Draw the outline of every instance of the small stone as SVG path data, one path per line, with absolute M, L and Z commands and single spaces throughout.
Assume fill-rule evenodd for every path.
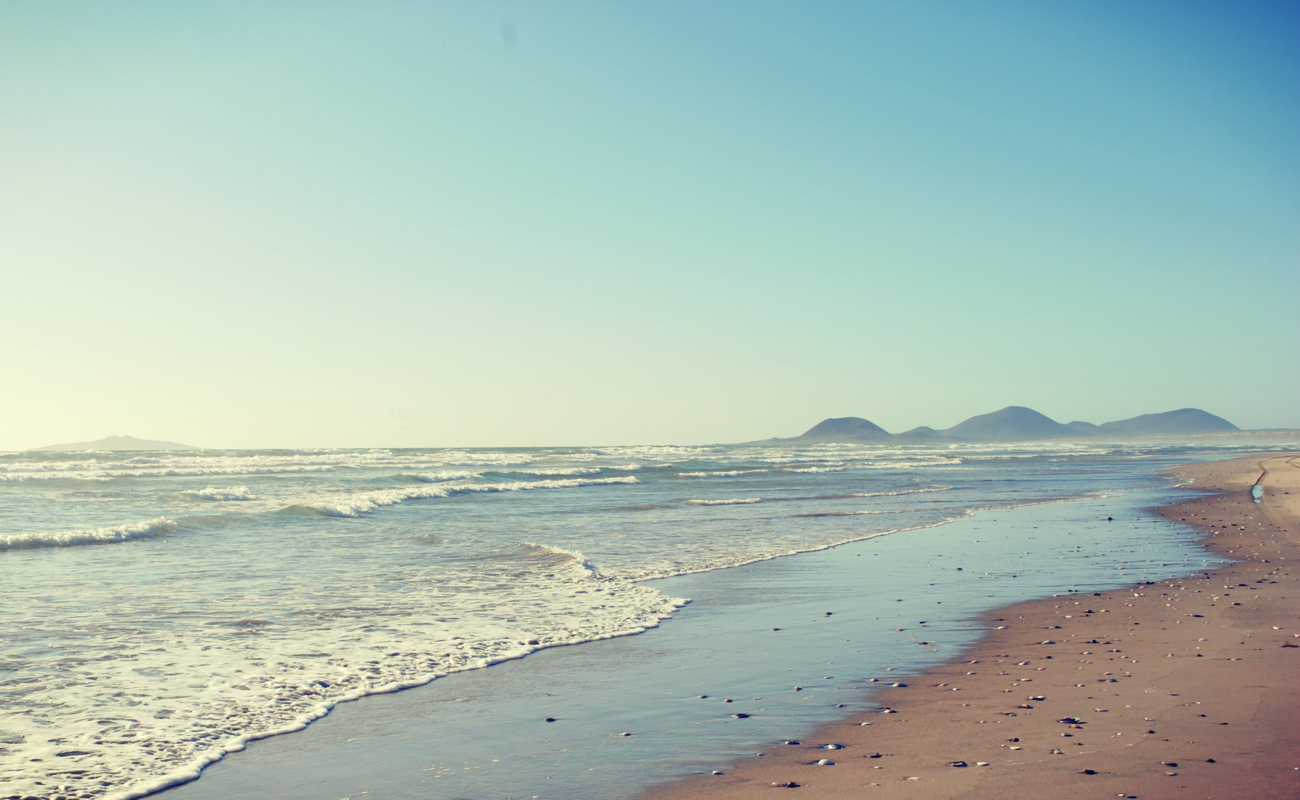
M 738 713 L 731 715 L 737 719 L 742 719 L 749 718 L 751 715 L 744 713 Z
M 835 761 L 828 759 L 819 759 L 816 763 L 816 765 L 823 766 L 830 766 L 835 765 Z
M 1090 775 L 1095 775 L 1099 773 L 1096 770 L 1090 769 L 1085 769 L 1081 771 L 1081 774 Z
M 968 766 L 967 762 L 959 760 L 957 761 L 950 762 L 950 766 L 956 768 L 964 768 Z
M 990 762 L 981 761 L 977 761 L 975 766 L 981 767 L 985 767 L 990 766 Z
M 556 718 L 548 717 L 546 719 L 545 717 L 545 722 L 550 723 L 557 721 Z

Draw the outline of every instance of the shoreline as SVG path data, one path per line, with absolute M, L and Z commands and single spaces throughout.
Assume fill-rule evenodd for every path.
M 1300 798 L 1300 734 L 1293 725 L 1300 708 L 1300 575 L 1291 572 L 1300 560 L 1300 462 L 1294 453 L 1187 465 L 1167 470 L 1189 476 L 1182 488 L 1205 495 L 1151 510 L 1168 520 L 1202 530 L 1201 547 L 1232 562 L 1185 578 L 1142 582 L 1120 589 L 1069 593 L 1006 606 L 981 616 L 986 634 L 950 662 L 907 676 L 893 672 L 887 707 L 821 726 L 799 745 L 774 745 L 762 757 L 748 757 L 721 771 L 664 783 L 639 795 L 642 800 L 707 800 L 747 796 L 774 787 L 798 788 L 804 798 L 876 797 L 979 798 L 1050 795 L 1058 798 L 1247 796 L 1265 798 Z M 1251 490 L 1263 485 L 1263 503 L 1253 502 Z

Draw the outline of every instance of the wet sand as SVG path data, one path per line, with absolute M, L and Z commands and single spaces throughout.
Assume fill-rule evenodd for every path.
M 988 633 L 960 659 L 916 675 L 878 675 L 880 708 L 864 716 L 827 725 L 797 744 L 776 745 L 717 774 L 698 776 L 657 787 L 644 795 L 645 800 L 714 800 L 796 791 L 801 798 L 1105 798 L 1300 797 L 1300 549 L 1300 457 L 1284 455 L 1179 467 L 1205 496 L 1158 510 L 1165 517 L 1201 527 L 1208 550 L 1240 561 L 1183 579 L 1139 584 L 1126 590 L 1070 593 L 1007 607 L 987 615 Z M 1251 486 L 1263 487 L 1262 503 L 1253 502 Z

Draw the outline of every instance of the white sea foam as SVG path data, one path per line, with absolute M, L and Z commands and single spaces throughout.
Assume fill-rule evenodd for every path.
M 762 502 L 763 498 L 759 497 L 741 498 L 711 500 L 705 499 L 690 499 L 685 501 L 685 504 L 696 506 L 711 506 L 734 505 L 754 504 Z
M 136 632 L 114 629 L 113 647 L 92 660 L 74 658 L 58 669 L 19 674 L 20 681 L 0 691 L 15 691 L 27 713 L 4 718 L 5 735 L 23 740 L 22 752 L 0 750 L 0 768 L 12 793 L 49 795 L 50 769 L 60 769 L 61 796 L 128 800 L 197 778 L 203 768 L 257 739 L 300 730 L 341 702 L 418 686 L 455 672 L 481 668 L 546 648 L 639 633 L 657 625 L 686 602 L 630 582 L 601 575 L 579 551 L 539 544 L 520 545 L 542 561 L 534 567 L 482 575 L 466 572 L 460 578 L 493 591 L 449 594 L 438 585 L 412 576 L 391 600 L 329 608 L 329 624 L 344 635 L 323 636 L 306 616 L 290 614 L 271 620 L 233 618 L 225 624 L 199 625 L 185 637 L 162 631 Z
M 813 467 L 795 468 L 788 469 L 788 472 L 795 473 L 810 473 L 808 474 L 824 473 L 843 472 L 847 468 L 843 466 L 831 466 L 825 467 L 811 466 Z
M 211 501 L 250 501 L 255 499 L 246 486 L 230 486 L 225 488 L 209 487 L 199 490 L 189 490 L 182 493 L 196 499 Z
M 58 532 L 0 535 L 0 551 L 117 543 L 137 539 L 149 538 L 175 532 L 177 528 L 176 523 L 168 519 L 160 517 L 148 521 L 111 527 L 62 531 Z
M 853 493 L 848 496 L 857 497 L 876 497 L 897 496 L 915 494 L 947 491 L 952 489 L 952 486 L 939 485 L 929 487 L 887 491 L 857 493 Z
M 595 479 L 543 480 L 539 481 L 474 484 L 439 485 L 421 488 L 379 490 L 354 494 L 339 498 L 322 499 L 298 504 L 327 516 L 358 517 L 382 507 L 395 505 L 411 500 L 443 498 L 458 494 L 508 492 L 575 488 L 579 487 L 639 483 L 638 478 L 629 476 Z
M 404 476 L 426 483 L 437 483 L 453 481 L 474 479 L 480 477 L 482 473 L 460 470 L 446 470 L 433 473 L 411 474 Z
M 748 470 L 728 470 L 687 472 L 679 473 L 677 477 L 734 477 L 743 475 L 762 474 L 770 471 L 766 469 L 752 469 Z
M 569 468 L 546 468 L 526 470 L 512 470 L 512 472 L 539 476 L 592 475 L 598 474 L 603 471 L 600 467 L 571 467 Z

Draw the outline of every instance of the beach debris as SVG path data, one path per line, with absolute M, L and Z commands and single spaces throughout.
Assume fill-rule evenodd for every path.
M 844 745 L 836 743 L 830 743 L 822 746 L 821 749 L 832 750 L 838 750 L 846 748 Z
M 890 685 L 893 688 L 905 688 L 909 685 L 901 682 L 897 682 Z
M 880 752 L 876 752 L 866 757 L 873 759 L 878 759 L 883 757 L 883 754 L 879 753 Z
M 869 726 L 873 724 L 874 723 L 868 722 L 862 722 L 858 724 L 861 726 Z
M 734 701 L 730 698 L 727 698 L 722 702 L 727 703 L 731 703 Z
M 1162 766 L 1171 767 L 1175 768 L 1179 766 L 1177 762 L 1162 762 Z
M 802 741 L 796 740 L 786 740 L 781 743 L 787 745 L 800 745 Z
M 950 766 L 956 768 L 964 768 L 968 766 L 967 762 L 961 760 L 950 762 Z
M 1052 645 L 1056 644 L 1056 641 L 1052 640 L 1045 640 L 1040 643 L 1040 644 L 1045 645 Z
M 1035 707 L 1034 706 L 1027 704 L 1021 704 L 1016 708 L 1025 709 L 1032 709 Z
M 1073 717 L 1066 717 L 1057 720 L 1058 724 L 1059 723 L 1070 725 L 1076 725 L 1085 724 L 1080 719 Z
M 698 694 L 697 699 L 706 699 L 710 696 L 706 695 L 699 695 Z
M 772 782 L 770 785 L 774 787 L 781 788 L 797 788 L 800 786 L 798 783 L 791 781 L 787 781 L 785 782 Z
M 1216 760 L 1212 758 L 1208 758 L 1205 763 L 1217 763 L 1217 761 Z
M 555 718 L 551 717 L 547 717 L 546 719 L 545 717 L 545 722 L 550 723 L 556 722 L 558 720 Z
M 1095 775 L 1099 773 L 1095 770 L 1089 769 L 1083 769 L 1080 774 L 1091 775 Z
M 1052 751 L 1051 749 L 1051 754 L 1064 754 L 1062 753 L 1064 752 L 1059 749 L 1053 749 Z
M 782 630 L 778 627 L 774 627 L 773 629 L 772 627 L 772 631 L 778 631 Z
M 832 612 L 827 611 L 829 612 L 824 612 L 824 616 L 828 617 L 832 615 Z
M 802 691 L 803 687 L 801 686 L 795 686 L 793 691 L 799 692 L 797 691 Z
M 985 767 L 990 766 L 990 762 L 981 761 L 977 761 L 975 766 L 981 767 Z
M 1026 699 L 1033 701 L 1045 701 L 1048 697 L 1041 695 L 1034 695 Z
M 821 766 L 832 766 L 836 764 L 833 760 L 824 758 L 820 759 L 816 762 L 816 765 Z
M 737 713 L 732 715 L 732 717 L 738 719 L 742 719 L 749 718 L 751 715 L 744 713 Z
M 631 737 L 633 734 L 629 732 L 622 732 L 618 734 L 617 735 L 617 736 L 622 737 Z
M 716 770 L 712 770 L 711 774 L 716 776 L 719 775 L 723 775 L 724 773 L 720 771 Z

